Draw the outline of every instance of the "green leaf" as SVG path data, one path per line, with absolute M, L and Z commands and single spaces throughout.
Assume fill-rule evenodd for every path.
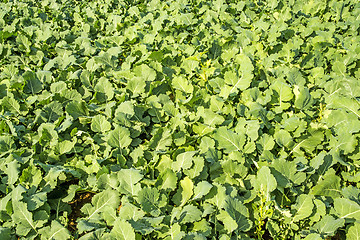
M 11 233 L 12 233 L 11 229 L 9 228 L 0 227 L 0 238 L 3 239 L 12 239 Z
M 103 238 L 106 239 L 104 235 L 103 236 L 105 229 L 103 228 L 99 228 L 101 229 L 98 229 L 94 231 L 88 233 L 79 238 L 79 240 L 86 240 L 99 239 Z
M 347 231 L 346 238 L 346 239 L 351 240 L 359 240 L 360 238 L 360 224 L 359 222 L 355 222 L 354 225 L 350 226 Z
M 255 190 L 261 194 L 262 195 L 266 197 L 267 201 L 271 200 L 270 199 L 270 193 L 276 189 L 277 185 L 277 183 L 275 177 L 272 175 L 270 170 L 269 167 L 265 166 L 261 167 L 257 174 L 256 181 L 255 179 L 254 186 Z
M 184 204 L 190 199 L 193 194 L 193 183 L 191 179 L 187 177 L 184 178 L 184 179 L 180 181 L 180 185 L 182 190 L 181 195 L 182 197 L 180 206 L 186 205 Z
M 167 169 L 163 172 L 162 172 L 158 179 L 157 184 L 158 185 L 160 189 L 169 190 L 175 190 L 177 185 L 177 180 L 178 180 L 176 175 L 171 169 Z
M 334 71 L 336 73 L 342 76 L 345 76 L 346 74 L 346 64 L 345 66 L 344 62 L 339 61 L 335 61 L 332 66 L 332 68 Z
M 321 240 L 324 238 L 320 237 L 322 236 L 316 233 L 312 233 L 308 235 L 303 239 L 306 240 Z
M 358 105 L 358 101 L 352 98 L 345 97 L 335 94 L 330 96 L 327 102 L 328 105 L 327 105 L 329 109 L 343 109 L 355 117 L 360 118 L 360 113 Z M 346 119 L 351 119 L 351 117 L 347 116 L 346 115 Z M 337 113 L 339 113 L 339 111 L 334 112 Z
M 206 136 L 201 138 L 201 142 L 199 147 L 200 149 L 200 153 L 206 153 L 210 148 L 214 148 L 215 144 L 215 141 L 212 139 Z
M 0 151 L 2 152 L 6 152 L 11 150 L 12 149 L 13 149 L 14 140 L 13 139 L 11 136 L 0 136 Z
M 291 68 L 291 69 L 287 75 L 287 80 L 293 85 L 304 86 L 306 82 L 306 80 L 303 76 L 299 69 L 295 68 Z
M 181 62 L 181 67 L 186 71 L 190 73 L 194 71 L 195 71 L 196 67 L 197 69 L 199 65 L 199 61 L 195 60 L 196 59 L 191 59 L 191 56 L 190 58 L 184 59 L 182 63 Z
M 99 63 L 109 67 L 114 68 L 116 67 L 116 63 L 112 58 L 112 57 L 109 53 L 105 52 L 103 52 L 98 55 L 100 56 L 95 56 L 94 58 L 96 63 Z
M 348 154 L 353 152 L 358 144 L 358 142 L 356 136 L 348 133 L 346 131 L 339 136 L 337 137 L 332 136 L 330 140 L 330 146 L 334 149 L 340 149 L 344 151 L 344 154 Z
M 124 220 L 132 220 L 136 221 L 143 218 L 145 216 L 145 212 L 141 210 L 141 209 L 130 203 L 126 202 L 122 203 L 119 213 L 119 217 Z
M 71 141 L 67 140 L 63 140 L 65 141 L 59 142 L 58 143 L 56 147 L 56 149 L 57 153 L 61 155 L 62 154 L 69 153 L 74 147 L 76 143 L 76 142 Z
M 197 114 L 203 118 L 204 122 L 205 125 L 210 126 L 215 126 L 223 123 L 225 119 L 220 115 L 215 113 L 211 110 L 210 109 L 206 109 L 201 106 L 197 110 Z M 199 134 L 202 135 L 202 133 Z
M 203 170 L 205 165 L 204 158 L 202 157 L 194 157 L 193 160 L 193 166 L 189 169 L 184 169 L 183 172 L 192 179 L 195 179 L 193 178 L 198 177 Z
M 135 114 L 134 109 L 134 104 L 130 101 L 127 101 L 123 102 L 119 105 L 117 109 L 116 110 L 115 115 L 116 117 L 117 113 L 122 113 L 132 116 Z
M 105 116 L 101 115 L 97 115 L 93 117 L 91 121 L 91 130 L 95 132 L 105 133 L 111 129 L 111 124 L 107 121 Z
M 188 152 L 181 153 L 176 157 L 176 161 L 172 163 L 172 166 L 171 166 L 174 171 L 177 172 L 181 171 L 183 169 L 188 169 L 192 166 L 193 162 L 192 160 L 194 155 L 196 154 L 196 151 L 192 151 Z
M 57 93 L 61 93 L 62 92 L 67 88 L 66 83 L 62 81 L 57 81 L 59 82 L 55 82 L 50 85 L 50 89 L 53 94 Z
M 161 212 L 158 206 L 157 207 L 160 194 L 156 188 L 151 188 L 145 187 L 147 188 L 142 188 L 138 193 L 138 201 L 141 205 L 143 210 L 146 212 L 150 213 L 151 215 L 156 217 L 160 215 Z
M 30 46 L 32 45 L 30 40 L 24 35 L 23 34 L 19 34 L 16 38 L 16 42 L 19 46 L 19 49 L 22 51 L 26 51 L 24 52 L 28 53 L 32 50 L 30 50 Z
M 324 139 L 324 134 L 321 132 L 323 131 L 312 131 L 309 136 L 303 136 L 299 138 L 297 143 L 294 143 L 294 145 L 291 152 L 295 152 L 298 154 L 303 155 L 303 154 L 300 150 L 300 149 L 304 149 L 305 151 L 306 152 L 310 154 L 313 153 L 316 147 L 321 144 L 321 143 Z
M 28 205 L 28 210 L 33 211 L 39 208 L 44 205 L 47 201 L 47 193 L 45 192 L 38 192 L 32 195 L 28 198 L 26 198 Z
M 25 93 L 28 93 L 33 95 L 39 93 L 43 88 L 42 83 L 37 77 L 35 73 L 28 71 L 27 71 L 22 75 L 26 83 L 23 89 Z
M 51 222 L 51 226 L 45 227 L 40 230 L 39 229 L 39 233 L 41 234 L 41 239 L 53 240 L 69 239 L 71 236 L 69 231 L 62 225 L 56 220 L 54 220 Z
M 145 64 L 140 64 L 142 65 L 136 66 L 133 70 L 133 71 L 137 77 L 141 77 L 141 78 L 143 82 L 148 81 L 154 81 L 156 77 L 156 71 Z
M 229 130 L 225 127 L 222 127 L 218 128 L 214 135 L 214 139 L 218 142 L 219 146 L 220 149 L 224 149 L 225 153 L 229 153 L 233 151 L 241 151 L 244 145 L 246 140 L 245 135 L 241 135 L 237 134 L 230 130 Z
M 311 195 L 307 195 L 303 194 L 297 197 L 296 205 L 292 207 L 296 210 L 296 212 L 293 217 L 292 222 L 297 222 L 306 218 L 310 216 L 312 213 L 314 206 L 314 204 L 312 200 L 313 197 Z
M 52 77 L 52 72 L 50 71 L 40 71 L 42 70 L 36 72 L 37 79 L 38 78 L 40 81 L 41 82 L 45 84 L 51 83 L 52 81 L 53 75 Z
M 172 85 L 174 88 L 189 94 L 192 93 L 194 88 L 188 80 L 182 76 L 175 76 L 172 80 Z
M 149 147 L 155 150 L 156 151 L 166 151 L 171 144 L 172 144 L 172 139 L 171 132 L 169 129 L 165 129 L 161 128 L 155 133 L 157 134 L 154 134 L 149 143 Z
M 355 187 L 356 186 L 350 186 L 346 187 L 343 187 L 342 190 L 342 196 L 346 199 L 348 199 L 356 202 L 357 200 L 358 202 L 358 197 L 360 194 L 360 189 Z M 360 175 L 360 174 L 358 174 L 356 175 Z
M 14 214 L 12 215 L 12 219 L 16 225 L 16 234 L 20 236 L 25 236 L 32 230 L 36 231 L 36 226 L 34 222 L 32 213 L 27 210 L 27 206 L 26 203 L 18 201 L 14 201 L 12 202 Z
M 289 103 L 285 103 L 293 99 L 293 93 L 290 86 L 287 84 L 281 81 L 277 81 L 271 85 L 271 90 L 272 88 L 274 92 L 275 91 L 278 96 L 279 100 L 279 105 L 281 110 L 285 110 L 289 108 L 292 105 Z
M 192 199 L 193 200 L 201 199 L 204 196 L 209 193 L 209 192 L 213 186 L 208 182 L 206 181 L 202 181 L 198 183 L 194 189 L 194 195 Z
M 55 129 L 55 125 L 51 123 L 42 123 L 38 129 L 38 131 L 40 138 L 40 144 L 45 145 L 49 142 L 50 146 L 56 146 L 56 145 L 58 141 L 58 135 L 56 130 Z
M 352 218 L 356 220 L 356 221 L 360 221 L 360 205 L 357 203 L 348 199 L 344 198 L 336 198 L 334 201 L 334 208 L 336 212 L 338 217 L 341 219 L 350 219 Z
M 254 68 L 252 63 L 249 57 L 244 54 L 241 54 L 237 55 L 236 60 L 240 65 L 241 77 L 239 77 L 234 71 L 226 72 L 224 76 L 225 82 L 231 86 L 231 88 L 229 92 L 229 94 L 233 93 L 234 91 L 238 89 L 243 90 L 247 89 L 250 85 L 252 81 L 253 76 L 252 72 Z
M 143 235 L 148 235 L 153 232 L 156 231 L 158 231 L 165 225 L 161 224 L 164 218 L 164 216 L 160 216 L 162 217 L 143 217 L 143 218 L 136 221 L 134 221 L 130 220 L 130 222 L 135 231 L 142 234 Z
M 137 195 L 141 188 L 140 184 L 137 183 L 143 178 L 143 176 L 140 171 L 132 168 L 133 169 L 123 169 L 118 172 L 118 176 L 120 183 L 120 187 L 119 185 L 120 190 L 125 191 L 125 193 L 131 193 L 132 196 Z
M 86 106 L 86 103 L 82 101 L 80 102 L 76 101 L 72 101 L 67 105 L 65 109 L 66 109 L 67 113 L 68 113 L 75 119 L 79 118 L 80 117 L 85 117 L 89 115 L 89 112 Z
M 128 89 L 133 93 L 132 97 L 136 97 L 144 93 L 145 93 L 146 82 L 141 78 L 139 77 L 133 77 L 132 79 L 128 80 L 127 85 L 127 89 Z
M 168 237 L 164 239 L 169 240 L 180 240 L 186 235 L 185 232 L 181 231 L 181 227 L 178 223 L 174 223 L 170 228 L 168 232 L 167 233 Z
M 173 200 L 177 206 L 184 206 L 191 197 L 193 194 L 193 182 L 190 178 L 186 176 L 183 180 L 180 181 L 180 187 L 175 195 L 174 195 Z
M 336 232 L 338 228 L 342 227 L 344 225 L 345 221 L 344 219 L 336 219 L 330 215 L 326 215 L 317 223 L 313 226 L 318 232 L 322 234 L 331 236 Z
M 223 186 L 217 183 L 215 183 L 214 182 L 213 187 L 209 193 L 206 197 L 206 201 L 218 207 L 219 209 L 224 207 L 226 199 L 227 194 L 226 193 L 226 188 Z
M 317 156 L 312 159 L 311 158 L 310 165 L 310 166 L 314 168 L 314 169 L 318 169 L 323 163 L 324 162 L 324 158 L 326 155 L 326 153 L 324 152 L 320 152 Z
M 284 187 L 288 187 L 292 186 L 293 183 L 297 185 L 302 184 L 305 180 L 306 176 L 303 172 L 299 172 L 297 169 L 297 164 L 293 161 L 287 161 L 284 159 L 274 159 L 273 162 L 272 167 L 277 171 L 273 171 L 273 173 L 277 181 L 279 186 Z
M 118 194 L 116 191 L 108 189 L 97 194 L 92 197 L 91 204 L 89 203 L 85 204 L 81 209 L 81 211 L 86 215 L 85 220 L 88 221 L 94 219 L 98 219 L 101 214 L 107 209 L 109 208 L 114 210 L 118 207 L 120 203 L 120 199 Z
M 2 99 L 1 104 L 5 109 L 17 116 L 17 115 L 21 114 L 20 109 L 20 105 L 14 98 L 6 96 Z
M 16 183 L 19 177 L 20 170 L 19 172 L 19 166 L 20 166 L 16 160 L 13 161 L 9 162 L 6 164 L 5 173 L 6 173 L 8 177 L 7 182 L 7 184 L 11 185 Z
M 313 100 L 309 91 L 309 89 L 304 87 L 299 90 L 296 89 L 294 90 L 295 94 L 295 107 L 299 109 L 304 110 L 310 107 L 311 107 Z
M 112 230 L 111 231 L 111 235 L 114 239 L 125 240 L 135 240 L 135 232 L 131 224 L 126 221 L 119 218 L 118 217 L 114 223 L 114 226 Z
M 278 144 L 282 147 L 289 147 L 292 143 L 293 142 L 290 133 L 282 129 L 281 129 L 275 133 L 274 136 L 275 139 Z
M 114 94 L 113 86 L 112 85 L 110 81 L 106 78 L 103 78 L 103 77 L 99 79 L 94 89 L 97 93 L 96 94 L 96 99 L 101 102 L 105 102 L 109 101 L 113 98 Z
M 130 132 L 127 128 L 119 126 L 117 126 L 114 130 L 110 131 L 107 139 L 107 143 L 111 146 L 115 148 L 120 148 L 122 149 L 128 147 L 132 141 L 132 140 L 130 136 Z
M 191 205 L 186 205 L 182 210 L 179 215 L 179 223 L 184 224 L 188 223 L 192 223 L 200 220 L 202 216 L 202 213 L 197 207 L 190 204 Z
M 323 176 L 325 177 L 321 180 L 312 188 L 310 193 L 314 195 L 328 196 L 334 198 L 339 197 L 341 192 L 340 189 L 340 183 L 341 179 L 337 176 L 335 174 L 335 170 L 331 169 Z
M 63 107 L 59 102 L 55 101 L 53 101 L 44 107 L 42 116 L 43 115 L 47 122 L 52 122 L 56 121 L 59 117 L 63 115 Z
M 211 229 L 212 229 L 209 222 L 205 219 L 201 219 L 203 220 L 194 223 L 194 227 L 193 229 L 194 231 L 202 233 L 205 236 L 207 236 L 211 234 Z
M 221 211 L 217 218 L 224 224 L 225 228 L 229 233 L 235 231 L 239 232 L 241 231 L 245 232 L 251 229 L 252 225 L 252 222 L 248 219 L 249 215 L 247 208 L 240 201 L 236 199 L 231 198 L 227 198 L 227 199 L 224 206 L 225 211 Z

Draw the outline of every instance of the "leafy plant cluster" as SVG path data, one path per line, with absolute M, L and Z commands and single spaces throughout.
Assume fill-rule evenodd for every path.
M 214 1 L 192 0 L 92 0 L 88 1 L 66 0 L 4 0 L 0 5 L 0 239 L 179 239 L 308 239 L 328 239 L 335 236 L 350 240 L 360 240 L 360 153 L 359 149 L 360 109 L 360 2 L 356 0 L 260 0 L 218 0 Z M 74 203 L 86 192 L 92 201 L 80 204 L 75 216 Z M 74 219 L 74 227 L 70 228 L 70 219 Z

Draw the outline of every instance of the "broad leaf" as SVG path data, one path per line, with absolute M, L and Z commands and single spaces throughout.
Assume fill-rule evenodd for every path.
M 178 172 L 183 169 L 187 169 L 191 167 L 193 163 L 192 160 L 193 157 L 196 153 L 196 151 L 192 151 L 190 152 L 179 153 L 181 154 L 177 155 L 176 160 L 172 165 L 172 169 L 176 172 Z
M 358 221 L 360 221 L 360 205 L 357 203 L 348 199 L 342 198 L 338 198 L 334 200 L 334 208 L 337 213 L 338 217 L 344 219 L 354 219 Z
M 311 195 L 303 195 L 305 194 L 301 195 L 297 198 L 297 202 L 294 208 L 296 211 L 296 212 L 293 217 L 292 222 L 297 222 L 310 216 L 312 213 L 314 206 Z
M 257 192 L 262 195 L 266 197 L 267 201 L 271 200 L 270 199 L 270 193 L 276 189 L 277 185 L 276 179 L 275 178 L 271 173 L 270 169 L 266 166 L 263 166 L 258 172 L 256 179 L 254 183 L 254 187 Z
M 134 230 L 131 225 L 131 224 L 124 220 L 122 220 L 118 218 L 114 223 L 114 226 L 110 233 L 113 238 L 113 239 L 126 240 L 134 240 L 135 238 L 135 234 Z
M 111 124 L 106 120 L 105 116 L 100 115 L 97 115 L 92 119 L 91 123 L 91 127 L 92 131 L 97 132 L 104 133 L 110 130 L 111 128 Z
M 43 228 L 39 231 L 42 235 L 41 239 L 51 239 L 58 240 L 65 239 L 69 239 L 70 237 L 71 236 L 69 231 L 62 225 L 56 220 L 54 220 L 51 222 L 51 226 Z
M 194 189 L 194 195 L 192 199 L 194 200 L 199 199 L 208 194 L 212 187 L 212 186 L 209 182 L 205 181 L 201 181 L 203 182 L 199 182 Z
M 26 236 L 31 230 L 36 231 L 36 225 L 33 219 L 33 217 L 32 213 L 27 210 L 27 204 L 23 202 L 19 201 L 13 201 L 12 205 L 13 205 L 14 214 L 12 216 L 12 220 L 17 224 L 16 229 L 16 231 L 17 235 L 22 236 Z
M 144 211 L 149 213 L 154 216 L 159 216 L 160 212 L 161 212 L 159 207 L 158 206 L 158 202 L 160 194 L 159 193 L 157 190 L 157 189 L 148 188 L 144 188 L 140 190 L 137 197 L 138 198 L 138 202 L 141 204 L 142 208 Z
M 113 147 L 118 148 L 125 148 L 130 145 L 130 144 L 132 140 L 130 137 L 130 133 L 128 129 L 123 127 L 118 126 L 113 130 L 110 132 L 109 133 L 107 140 L 108 144 Z
M 132 195 L 136 195 L 140 190 L 141 189 L 140 184 L 137 183 L 143 178 L 143 176 L 139 170 L 133 169 L 123 169 L 118 172 L 118 176 L 120 183 L 120 187 L 119 185 L 120 190 L 131 194 Z
M 353 226 L 350 226 L 347 232 L 346 239 L 351 240 L 359 240 L 360 238 L 360 224 L 359 222 L 355 222 Z
M 223 149 L 227 153 L 229 153 L 233 151 L 242 151 L 243 147 L 245 143 L 245 136 L 243 135 L 239 135 L 235 133 L 230 130 L 226 129 L 226 127 L 220 127 L 216 132 L 214 135 L 214 139 L 218 142 L 220 148 Z
M 312 188 L 311 193 L 315 195 L 319 195 L 332 197 L 334 198 L 340 196 L 340 179 L 339 177 L 335 175 L 335 171 L 334 170 L 330 170 L 324 175 L 324 179 L 320 180 L 317 184 L 317 185 Z
M 91 201 L 91 205 L 90 203 L 85 204 L 81 209 L 81 211 L 86 215 L 85 219 L 87 220 L 98 219 L 103 212 L 108 208 L 115 209 L 119 206 L 120 200 L 119 196 L 117 192 L 112 190 L 106 190 L 104 191 L 99 193 L 95 195 L 94 196 Z
M 237 231 L 238 232 L 242 231 L 246 232 L 247 231 L 252 227 L 252 223 L 251 221 L 247 219 L 249 215 L 247 208 L 240 201 L 236 199 L 228 198 L 225 203 L 225 211 L 220 212 L 220 214 L 216 217 L 225 224 L 225 229 L 229 232 Z

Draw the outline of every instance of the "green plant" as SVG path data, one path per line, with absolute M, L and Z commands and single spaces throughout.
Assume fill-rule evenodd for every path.
M 1 1 L 0 6 L 0 239 L 119 239 L 123 240 L 158 239 L 217 239 L 224 240 L 247 239 L 359 239 L 360 203 L 359 165 L 360 99 L 359 41 L 360 6 L 357 0 L 323 0 L 209 1 L 193 0 L 161 1 L 93 0 L 84 2 L 73 0 L 17 1 Z

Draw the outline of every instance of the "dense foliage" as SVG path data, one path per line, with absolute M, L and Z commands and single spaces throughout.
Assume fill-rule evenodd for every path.
M 350 240 L 360 240 L 360 134 L 360 4 L 358 0 L 242 0 L 176 0 L 172 1 L 100 0 L 81 1 L 73 0 L 2 0 L 0 9 L 0 239 L 125 239 L 196 239 L 328 239 L 333 236 Z

